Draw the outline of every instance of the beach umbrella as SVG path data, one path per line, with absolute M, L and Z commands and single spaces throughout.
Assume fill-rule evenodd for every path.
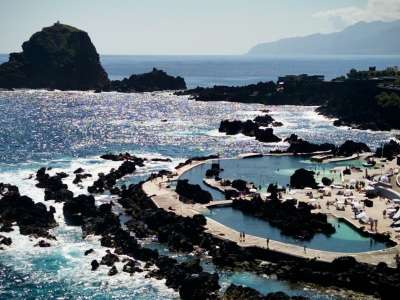
M 399 209 L 392 218 L 392 219 L 396 220 L 400 219 L 400 209 Z

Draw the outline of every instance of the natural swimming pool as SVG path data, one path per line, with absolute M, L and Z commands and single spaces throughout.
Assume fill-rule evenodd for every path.
M 225 159 L 219 160 L 220 166 L 225 170 L 219 174 L 222 179 L 242 179 L 248 182 L 253 182 L 257 187 L 261 186 L 261 190 L 265 190 L 270 183 L 276 183 L 282 186 L 289 185 L 290 177 L 296 169 L 303 168 L 315 171 L 317 180 L 325 176 L 334 179 L 337 183 L 340 179 L 340 172 L 330 172 L 330 170 L 336 167 L 342 167 L 349 166 L 362 168 L 362 161 L 356 160 L 328 163 L 320 163 L 314 162 L 306 158 L 287 155 L 288 156 L 265 156 L 257 158 L 241 159 Z M 212 195 L 214 200 L 219 200 L 224 199 L 224 195 L 220 192 L 214 189 L 209 187 L 203 183 L 206 171 L 210 168 L 212 162 L 208 162 L 190 169 L 179 178 L 184 179 L 188 179 L 191 184 L 198 184 L 205 190 L 209 191 Z
M 363 236 L 354 228 L 346 222 L 332 217 L 328 218 L 329 222 L 336 228 L 336 232 L 329 237 L 323 234 L 316 234 L 312 240 L 308 241 L 300 241 L 288 236 L 282 235 L 280 229 L 271 226 L 267 221 L 248 215 L 244 214 L 240 211 L 229 207 L 217 207 L 212 209 L 204 215 L 215 220 L 240 232 L 244 232 L 256 236 L 282 242 L 319 250 L 350 253 L 371 251 L 385 249 L 387 244 L 378 242 L 368 237 Z

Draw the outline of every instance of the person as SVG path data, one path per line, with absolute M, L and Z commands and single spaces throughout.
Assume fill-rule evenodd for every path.
M 245 232 L 243 232 L 243 242 L 245 242 Z
M 268 237 L 267 239 L 267 249 L 269 249 L 269 243 L 270 239 Z
M 400 266 L 400 257 L 398 253 L 396 254 L 394 259 L 395 259 L 396 266 L 399 270 Z
M 242 232 L 240 232 L 240 235 L 239 242 L 242 242 Z
M 304 253 L 306 253 L 306 246 L 304 244 Z

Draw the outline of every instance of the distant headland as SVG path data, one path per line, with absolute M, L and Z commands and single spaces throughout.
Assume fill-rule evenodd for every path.
M 318 33 L 302 37 L 297 37 L 287 38 L 271 42 L 258 44 L 249 50 L 248 55 L 396 55 L 400 54 L 400 42 L 398 38 L 400 34 L 400 20 L 396 21 L 390 22 L 377 21 L 368 23 L 366 22 L 360 22 L 346 28 L 342 31 L 326 34 L 322 34 Z

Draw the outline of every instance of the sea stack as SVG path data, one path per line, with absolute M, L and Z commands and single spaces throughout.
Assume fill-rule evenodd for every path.
M 53 25 L 33 34 L 30 39 L 22 44 L 23 51 L 19 53 L 11 53 L 8 61 L 0 66 L 0 88 L 37 88 L 70 90 L 81 90 L 102 89 L 110 83 L 107 75 L 100 63 L 99 56 L 87 33 L 74 27 L 57 22 Z

